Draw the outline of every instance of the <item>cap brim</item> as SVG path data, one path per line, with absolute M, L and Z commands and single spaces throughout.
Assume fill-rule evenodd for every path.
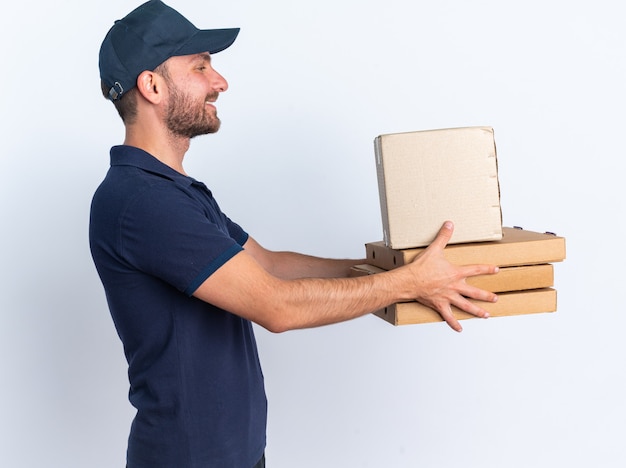
M 200 30 L 188 41 L 179 49 L 176 51 L 176 55 L 188 55 L 206 52 L 213 54 L 220 52 L 224 50 L 233 44 L 240 30 L 239 28 L 229 28 L 227 29 L 222 29 Z

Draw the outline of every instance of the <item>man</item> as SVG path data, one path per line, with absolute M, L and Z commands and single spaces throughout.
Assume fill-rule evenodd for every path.
M 496 295 L 468 286 L 464 280 L 469 276 L 495 273 L 497 268 L 486 265 L 458 267 L 447 263 L 442 252 L 452 233 L 452 223 L 446 223 L 430 247 L 414 263 L 387 273 L 358 278 L 348 278 L 350 267 L 365 260 L 328 260 L 291 252 L 273 252 L 262 247 L 247 232 L 221 212 L 208 187 L 184 172 L 183 160 L 192 137 L 218 131 L 220 124 L 214 102 L 228 87 L 226 80 L 213 68 L 211 57 L 233 44 L 239 29 L 199 30 L 172 8 L 157 0 L 150 0 L 115 23 L 102 43 L 99 60 L 103 94 L 115 104 L 126 129 L 124 144 L 111 149 L 111 167 L 93 198 L 90 222 L 91 250 L 129 366 L 130 400 L 137 410 L 128 441 L 127 460 L 129 468 L 244 467 L 264 466 L 266 400 L 252 322 L 274 332 L 324 325 L 356 318 L 398 301 L 417 300 L 437 310 L 454 330 L 462 330 L 451 312 L 451 305 L 483 318 L 487 311 L 467 300 L 496 301 Z

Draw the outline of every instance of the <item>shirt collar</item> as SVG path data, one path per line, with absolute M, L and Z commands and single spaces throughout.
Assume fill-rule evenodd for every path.
M 199 183 L 195 179 L 181 174 L 160 161 L 155 157 L 143 150 L 132 146 L 124 145 L 119 145 L 111 147 L 110 154 L 110 162 L 111 166 L 133 166 L 149 172 L 151 172 L 167 178 L 182 185 L 188 186 L 194 183 Z

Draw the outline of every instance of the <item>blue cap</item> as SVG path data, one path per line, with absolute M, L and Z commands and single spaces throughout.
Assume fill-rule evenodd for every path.
M 121 20 L 117 20 L 107 34 L 100 48 L 99 61 L 100 77 L 109 89 L 108 98 L 113 101 L 120 99 L 124 93 L 136 86 L 137 77 L 145 70 L 153 70 L 169 58 L 175 56 L 188 55 L 206 52 L 213 54 L 228 48 L 235 40 L 240 28 L 200 30 L 179 13 L 159 0 L 150 0 L 134 10 Z

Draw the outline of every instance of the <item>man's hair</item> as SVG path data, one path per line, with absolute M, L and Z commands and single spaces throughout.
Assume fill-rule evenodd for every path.
M 124 94 L 123 99 L 119 99 L 112 102 L 125 125 L 133 124 L 136 120 L 137 116 L 137 103 L 138 91 L 136 87 L 133 87 Z M 171 79 L 166 64 L 162 63 L 154 69 L 154 72 L 159 74 L 165 78 L 168 83 Z M 101 90 L 104 97 L 109 101 L 109 87 L 101 80 Z
M 135 122 L 137 115 L 137 97 L 138 91 L 136 87 L 129 90 L 124 94 L 123 99 L 119 99 L 113 102 L 114 105 L 118 113 L 125 125 L 131 124 Z M 101 81 L 101 90 L 104 97 L 109 100 L 108 93 L 109 95 L 109 86 L 103 81 Z

